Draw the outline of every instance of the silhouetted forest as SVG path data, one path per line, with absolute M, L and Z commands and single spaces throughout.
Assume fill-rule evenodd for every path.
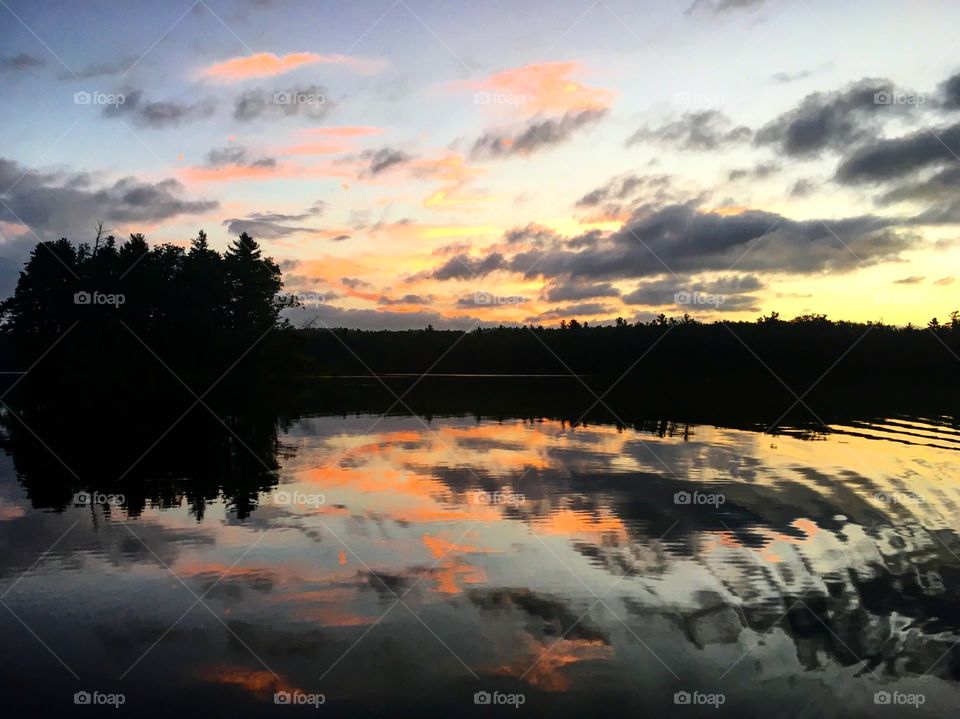
M 25 266 L 13 296 L 0 304 L 4 345 L 0 350 L 8 367 L 33 367 L 18 388 L 18 396 L 54 400 L 88 391 L 100 400 L 126 395 L 161 401 L 173 380 L 200 391 L 228 375 L 226 385 L 248 392 L 251 382 L 282 378 L 378 374 L 549 374 L 620 378 L 619 393 L 652 386 L 702 389 L 718 383 L 733 383 L 741 394 L 758 393 L 785 384 L 800 391 L 814 381 L 836 386 L 856 381 L 877 392 L 952 384 L 960 367 L 960 314 L 954 311 L 943 325 L 934 319 L 925 327 L 833 321 L 822 315 L 806 315 L 787 321 L 772 313 L 753 322 L 700 322 L 687 315 L 632 324 L 619 318 L 614 326 L 590 326 L 573 319 L 556 328 L 532 327 L 479 328 L 467 333 L 455 330 L 365 331 L 342 329 L 293 329 L 282 314 L 297 301 L 284 293 L 280 266 L 264 256 L 256 241 L 244 233 L 222 254 L 212 249 L 202 231 L 187 249 L 166 243 L 150 248 L 142 234 L 135 234 L 119 246 L 112 235 L 75 246 L 65 239 L 38 244 Z
M 280 313 L 296 301 L 279 293 L 283 286 L 280 268 L 263 255 L 256 241 L 244 232 L 223 254 L 211 249 L 202 230 L 187 249 L 166 243 L 150 248 L 142 234 L 134 234 L 123 244 L 99 232 L 94 243 L 72 244 L 66 239 L 38 244 L 29 256 L 13 295 L 0 305 L 7 355 L 14 355 L 8 366 L 32 367 L 21 389 L 48 396 L 61 392 L 71 396 L 87 388 L 104 396 L 129 391 L 143 392 L 155 387 L 158 376 L 171 376 L 170 369 L 187 382 L 212 382 L 240 358 L 244 362 L 237 375 L 268 371 L 285 355 L 278 347 L 278 337 L 287 326 Z
M 822 377 L 827 385 L 853 381 L 873 383 L 873 390 L 881 393 L 896 387 L 928 386 L 954 380 L 960 371 L 960 317 L 954 312 L 949 323 L 925 328 L 833 321 L 816 314 L 783 321 L 775 312 L 754 322 L 698 322 L 687 316 L 678 320 L 662 316 L 647 324 L 618 323 L 614 326 L 590 326 L 574 321 L 559 328 L 527 327 L 480 328 L 468 333 L 428 329 L 403 332 L 301 329 L 297 348 L 331 374 L 441 373 L 546 374 L 622 377 L 621 391 L 632 385 L 651 387 L 665 382 L 678 390 L 691 385 L 736 382 L 738 391 L 747 395 L 760 387 L 785 382 L 799 392 Z

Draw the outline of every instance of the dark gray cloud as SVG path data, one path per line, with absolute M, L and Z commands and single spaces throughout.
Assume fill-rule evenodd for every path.
M 746 178 L 760 179 L 764 179 L 774 174 L 780 170 L 780 165 L 774 162 L 762 162 L 752 167 L 744 168 L 739 168 L 732 170 L 728 173 L 728 179 L 734 181 Z
M 427 304 L 433 300 L 433 295 L 425 295 L 407 294 L 400 297 L 392 298 L 385 296 L 381 296 L 378 300 L 378 304 L 385 305 Z
M 492 130 L 482 135 L 474 144 L 471 153 L 475 157 L 498 157 L 529 154 L 543 148 L 563 143 L 578 130 L 601 120 L 607 113 L 606 109 L 587 109 L 589 110 L 569 111 L 560 117 L 552 118 L 533 117 L 521 130 Z
M 504 234 L 503 239 L 508 245 L 525 244 L 540 246 L 558 242 L 562 240 L 562 236 L 547 227 L 535 223 L 531 223 L 526 226 L 521 228 L 514 228 L 508 231 Z
M 808 178 L 801 178 L 792 185 L 789 191 L 790 195 L 794 197 L 805 197 L 811 194 L 816 188 L 816 183 L 812 180 Z
M 684 113 L 679 119 L 654 128 L 642 127 L 635 131 L 626 141 L 627 147 L 643 142 L 653 142 L 673 145 L 682 149 L 695 150 L 713 150 L 728 144 L 748 141 L 752 136 L 752 131 L 746 126 L 733 126 L 729 118 L 720 111 L 713 109 Z
M 776 83 L 786 84 L 802 80 L 811 76 L 815 73 L 810 70 L 801 70 L 793 72 L 778 72 L 773 75 L 772 78 Z
M 654 175 L 646 175 L 626 174 L 614 178 L 604 185 L 593 190 L 582 197 L 576 203 L 577 207 L 596 207 L 612 201 L 620 201 L 632 197 L 641 191 L 652 192 L 657 196 L 665 197 L 665 191 L 672 186 L 672 178 L 666 174 Z
M 240 145 L 231 145 L 224 148 L 216 148 L 209 151 L 206 157 L 207 167 L 220 167 L 236 165 L 250 167 L 274 167 L 278 164 L 276 158 L 266 157 L 250 159 L 246 148 Z
M 865 78 L 840 90 L 829 92 L 818 92 L 806 96 L 797 107 L 781 115 L 756 132 L 755 140 L 758 145 L 771 145 L 791 156 L 815 156 L 828 149 L 842 150 L 848 145 L 874 133 L 885 120 L 918 112 L 916 105 L 891 101 L 898 91 L 889 80 Z
M 122 103 L 105 106 L 101 114 L 107 118 L 131 118 L 138 126 L 157 129 L 178 126 L 183 123 L 208 118 L 213 115 L 217 103 L 210 97 L 194 103 L 181 103 L 173 101 L 144 101 L 142 90 L 126 90 L 119 93 L 125 99 Z
M 556 308 L 551 309 L 542 313 L 525 318 L 524 322 L 533 323 L 556 319 L 589 316 L 605 313 L 614 312 L 616 308 L 613 308 L 608 305 L 594 302 L 595 303 L 577 303 Z
M 276 90 L 255 89 L 243 93 L 235 99 L 233 118 L 242 122 L 249 122 L 264 118 L 273 118 L 301 116 L 311 120 L 321 120 L 331 111 L 335 104 L 327 96 L 327 89 L 320 85 L 307 85 Z
M 348 240 L 352 237 L 346 234 L 341 234 L 328 239 L 333 242 L 340 242 Z
M 675 306 L 694 314 L 704 312 L 727 311 L 756 311 L 760 309 L 759 298 L 748 294 L 765 287 L 758 277 L 751 275 L 723 277 L 710 282 L 699 281 L 686 277 L 669 277 L 643 283 L 633 291 L 623 296 L 624 304 L 657 307 Z
M 543 294 L 543 299 L 550 302 L 567 302 L 606 297 L 616 297 L 620 295 L 620 291 L 609 283 L 555 282 L 546 288 Z
M 368 288 L 371 286 L 370 283 L 364 281 L 357 278 L 342 277 L 340 280 L 344 285 L 354 290 L 359 289 Z
M 42 58 L 23 52 L 16 55 L 0 59 L 0 69 L 15 72 L 22 72 L 29 71 L 46 66 L 46 61 Z
M 367 150 L 359 154 L 359 158 L 369 164 L 362 174 L 368 176 L 375 176 L 391 168 L 408 163 L 414 157 L 403 151 L 388 147 L 384 147 L 374 150 Z
M 699 11 L 706 11 L 714 13 L 722 13 L 760 8 L 767 0 L 695 0 L 687 9 L 684 13 L 689 14 Z
M 439 268 L 425 275 L 431 278 L 439 280 L 464 279 L 483 276 L 496 270 L 505 268 L 506 264 L 503 255 L 499 253 L 492 253 L 483 258 L 474 258 L 464 254 L 459 254 L 452 257 Z
M 120 233 L 113 223 L 121 223 L 136 232 L 135 223 L 167 220 L 182 215 L 205 213 L 219 205 L 214 201 L 184 199 L 182 185 L 175 178 L 149 183 L 129 176 L 103 187 L 92 187 L 90 176 L 80 173 L 31 171 L 12 160 L 0 158 L 0 185 L 11 188 L 4 197 L 5 206 L 0 205 L 0 220 L 13 223 L 24 223 L 45 240 L 75 233 L 86 234 L 101 219 L 112 232 Z
M 877 199 L 878 203 L 884 205 L 897 202 L 913 200 L 920 201 L 950 201 L 957 198 L 960 187 L 960 161 L 947 166 L 933 174 L 913 182 L 904 182 L 883 194 Z
M 301 213 L 290 214 L 284 213 L 260 212 L 252 213 L 242 218 L 230 218 L 221 223 L 228 228 L 230 234 L 237 235 L 245 232 L 256 238 L 269 239 L 276 239 L 299 233 L 316 232 L 315 228 L 298 224 L 322 214 L 325 205 L 322 201 L 318 201 Z
M 940 85 L 940 92 L 939 101 L 942 107 L 953 110 L 960 109 L 960 72 L 951 76 Z
M 923 129 L 896 139 L 879 140 L 858 148 L 842 160 L 835 177 L 842 183 L 850 184 L 882 182 L 901 178 L 933 166 L 956 162 L 960 147 L 960 122 L 945 128 Z
M 77 71 L 73 72 L 65 70 L 58 75 L 58 79 L 63 81 L 92 79 L 98 77 L 106 77 L 119 75 L 123 75 L 136 64 L 138 58 L 132 56 L 128 56 L 117 60 L 98 63 L 92 63 Z
M 695 203 L 669 205 L 649 214 L 639 214 L 621 229 L 585 245 L 573 246 L 572 241 L 558 247 L 527 249 L 508 258 L 497 252 L 478 258 L 455 258 L 427 275 L 438 280 L 477 276 L 497 269 L 521 273 L 528 279 L 563 277 L 592 281 L 647 277 L 670 271 L 682 274 L 711 271 L 726 271 L 734 265 L 742 270 L 806 274 L 827 271 L 849 271 L 861 266 L 894 259 L 921 240 L 905 230 L 904 221 L 869 215 L 839 219 L 795 221 L 774 213 L 753 210 L 733 215 L 699 211 Z

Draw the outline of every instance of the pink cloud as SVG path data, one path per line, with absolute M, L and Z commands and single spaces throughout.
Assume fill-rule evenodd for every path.
M 574 80 L 570 76 L 583 73 L 583 68 L 577 61 L 536 63 L 505 70 L 478 81 L 467 81 L 453 84 L 455 89 L 467 89 L 475 91 L 475 101 L 479 104 L 514 107 L 523 114 L 556 113 L 593 109 L 604 109 L 610 107 L 615 93 L 606 89 L 590 87 Z
M 337 54 L 327 55 L 305 52 L 288 54 L 279 56 L 270 52 L 261 52 L 250 55 L 234 57 L 222 62 L 211 65 L 200 72 L 201 77 L 220 82 L 233 82 L 250 78 L 273 76 L 281 75 L 306 65 L 315 64 L 346 65 L 360 72 L 377 72 L 383 65 L 377 61 Z

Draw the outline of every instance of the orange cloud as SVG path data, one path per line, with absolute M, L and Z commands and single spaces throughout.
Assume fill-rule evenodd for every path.
M 288 54 L 280 56 L 270 52 L 261 52 L 250 55 L 236 57 L 207 67 L 200 72 L 201 77 L 222 82 L 232 82 L 252 78 L 282 75 L 305 65 L 313 64 L 348 65 L 361 72 L 377 72 L 383 65 L 374 61 L 337 54 L 327 55 L 305 52 Z
M 325 127 L 307 128 L 300 131 L 300 134 L 308 136 L 344 137 L 370 136 L 384 134 L 384 129 L 371 126 L 333 126 L 331 127 Z
M 513 68 L 494 74 L 483 80 L 458 83 L 459 87 L 476 91 L 475 101 L 482 104 L 511 106 L 528 115 L 607 108 L 612 104 L 613 95 L 612 91 L 587 86 L 570 79 L 571 75 L 582 71 L 581 64 L 572 61 L 539 63 Z

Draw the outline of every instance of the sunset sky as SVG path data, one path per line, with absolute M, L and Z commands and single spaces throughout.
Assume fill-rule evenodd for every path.
M 442 2 L 438 0 L 250 0 L 153 3 L 1 1 L 0 6 L 3 147 L 0 151 L 0 295 L 10 294 L 23 260 L 39 239 L 92 240 L 98 219 L 118 238 L 143 231 L 151 242 L 185 244 L 203 228 L 219 250 L 243 230 L 253 235 L 284 270 L 288 292 L 303 293 L 307 305 L 293 316 L 298 323 L 317 315 L 325 325 L 368 328 L 445 327 L 522 323 L 645 321 L 658 314 L 750 320 L 775 310 L 787 318 L 814 311 L 838 319 L 925 323 L 959 308 L 960 224 L 960 5 L 951 1 L 655 0 Z

